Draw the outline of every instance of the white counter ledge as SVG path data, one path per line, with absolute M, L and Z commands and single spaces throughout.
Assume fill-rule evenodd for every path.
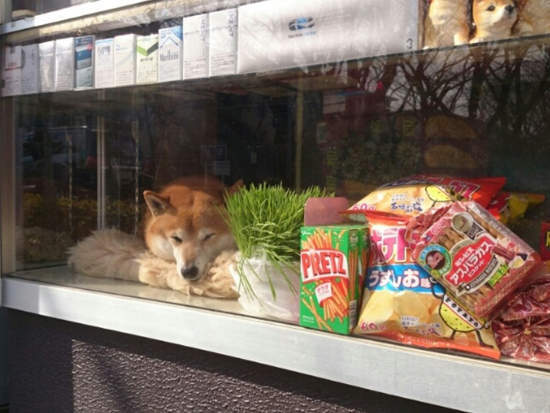
M 260 363 L 388 394 L 466 411 L 495 412 L 550 412 L 550 369 L 483 360 L 460 355 L 424 350 L 376 340 L 342 336 L 315 331 L 292 325 L 240 315 L 245 314 L 237 302 L 185 296 L 173 291 L 157 289 L 138 284 L 93 278 L 70 274 L 64 266 L 21 273 L 26 279 L 7 277 L 2 278 L 2 304 L 7 308 L 181 345 Z M 202 308 L 214 306 L 218 311 Z M 42 281 L 31 280 L 39 275 Z

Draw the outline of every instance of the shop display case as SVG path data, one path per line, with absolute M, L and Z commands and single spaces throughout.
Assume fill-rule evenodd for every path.
M 344 336 L 305 329 L 295 323 L 252 312 L 235 295 L 223 299 L 190 294 L 189 288 L 160 288 L 142 283 L 80 273 L 67 264 L 68 250 L 97 230 L 113 228 L 140 239 L 147 208 L 143 194 L 184 176 L 213 176 L 228 187 L 242 179 L 245 185 L 268 183 L 296 190 L 317 186 L 356 202 L 377 187 L 408 176 L 426 174 L 465 177 L 506 177 L 505 190 L 550 197 L 550 122 L 550 34 L 523 35 L 472 44 L 424 48 L 423 30 L 429 2 L 408 0 L 372 1 L 205 0 L 113 1 L 97 0 L 0 26 L 2 58 L 1 157 L 2 306 L 15 309 L 202 349 L 437 405 L 468 411 L 548 411 L 549 364 L 503 359 L 496 361 L 457 352 L 419 349 L 372 336 Z M 538 252 L 545 221 L 550 221 L 550 204 L 547 199 L 507 224 Z

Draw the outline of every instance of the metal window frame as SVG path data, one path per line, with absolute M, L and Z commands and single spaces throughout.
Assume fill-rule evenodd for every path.
M 45 13 L 37 15 L 33 17 L 23 19 L 11 22 L 9 21 L 0 26 L 0 35 L 8 34 L 61 22 L 101 13 L 152 1 L 153 0 L 98 0 L 93 2 L 85 3 Z

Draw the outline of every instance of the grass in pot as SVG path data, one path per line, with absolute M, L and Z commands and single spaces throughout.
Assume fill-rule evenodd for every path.
M 250 312 L 263 316 L 267 316 L 297 322 L 299 314 L 300 248 L 300 229 L 303 224 L 305 203 L 309 197 L 323 197 L 330 196 L 325 190 L 318 187 L 312 187 L 300 192 L 284 188 L 280 185 L 268 185 L 264 183 L 259 185 L 252 184 L 227 197 L 226 202 L 228 224 L 232 231 L 239 250 L 239 255 L 236 263 L 232 269 L 232 274 L 239 289 L 241 305 Z

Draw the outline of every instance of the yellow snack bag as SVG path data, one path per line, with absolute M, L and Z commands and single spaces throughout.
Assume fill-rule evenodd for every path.
M 474 353 L 492 358 L 499 358 L 499 351 L 488 323 L 471 315 L 448 295 L 443 287 L 430 277 L 428 273 L 413 261 L 404 237 L 408 218 L 391 217 L 387 214 L 365 213 L 366 218 L 369 222 L 369 233 L 371 240 L 371 249 L 364 287 L 363 298 L 357 326 L 353 333 L 360 335 L 378 335 L 407 344 L 430 348 L 443 348 L 459 350 Z
M 451 201 L 451 194 L 467 199 L 473 200 L 486 207 L 505 183 L 505 178 L 498 177 L 494 178 L 462 178 L 428 175 L 419 175 L 402 179 L 383 186 L 370 193 L 351 207 L 349 211 L 379 211 L 408 216 L 416 216 L 439 204 Z

